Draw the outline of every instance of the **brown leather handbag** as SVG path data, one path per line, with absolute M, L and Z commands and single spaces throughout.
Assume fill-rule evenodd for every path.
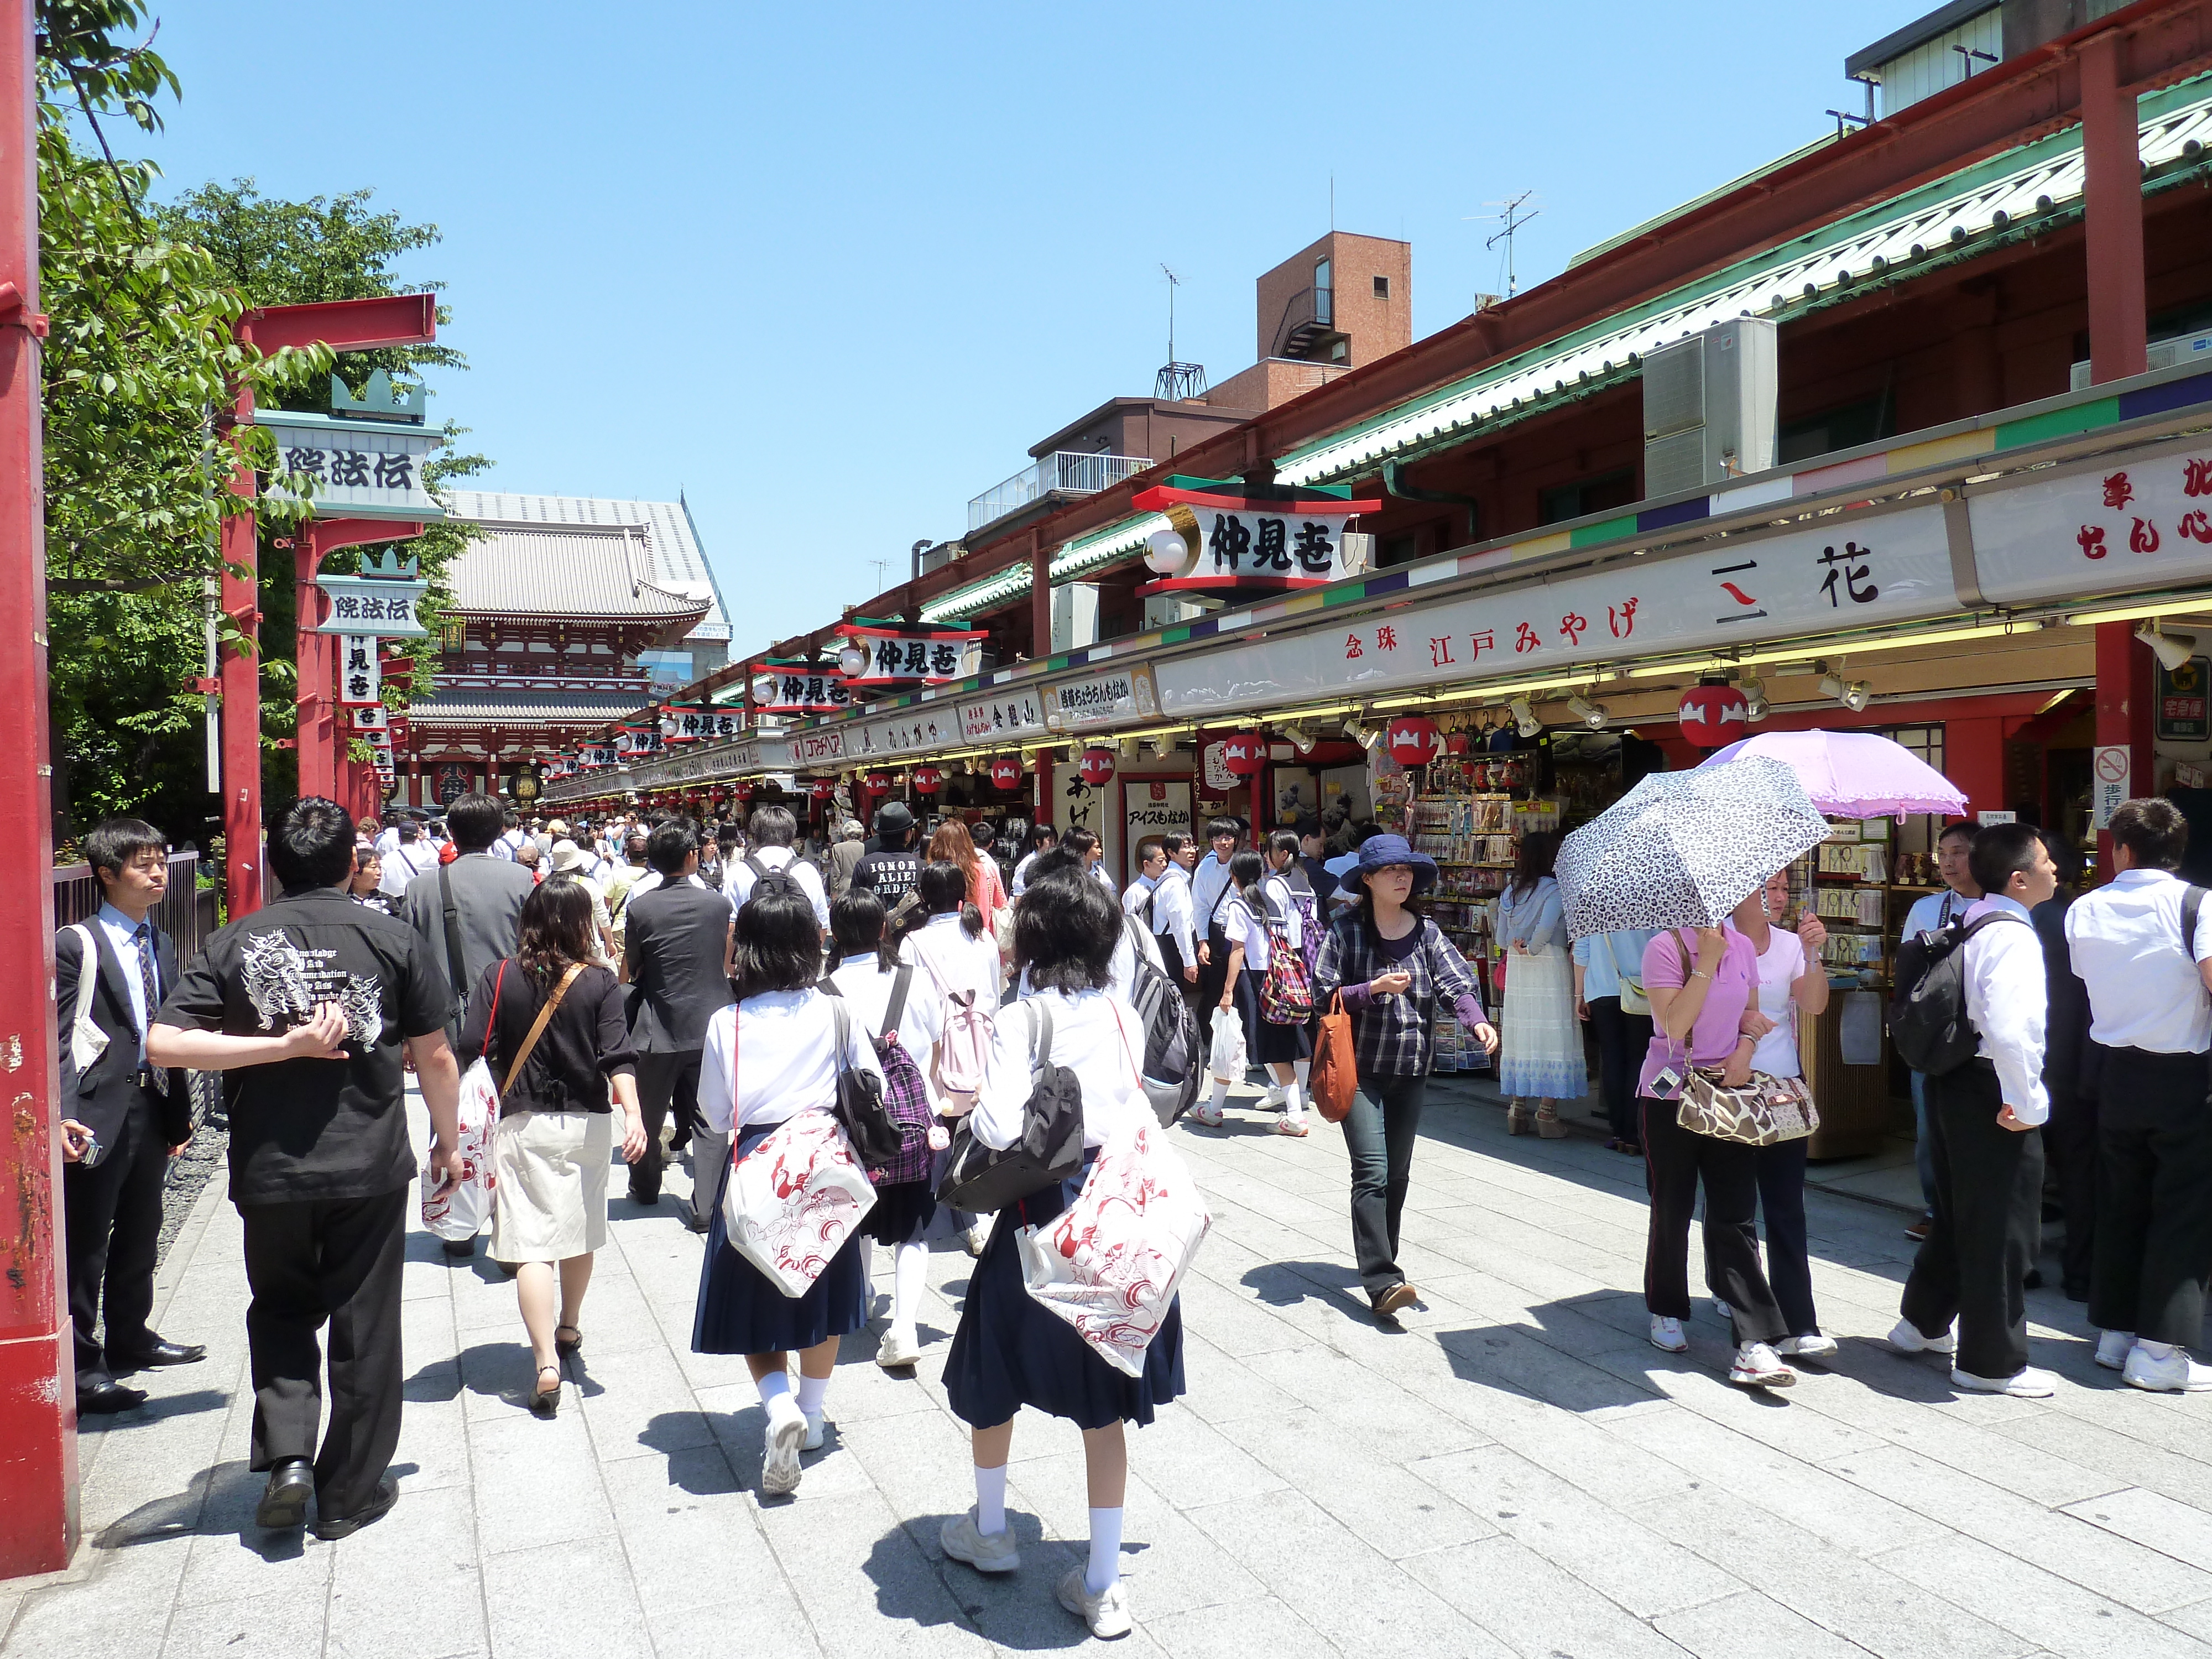
M 1339 992 L 1333 994 L 1328 1009 L 1319 1017 L 1317 1039 L 1310 1070 L 1310 1095 L 1323 1121 L 1339 1124 L 1348 1115 L 1357 1087 L 1357 1060 L 1352 1023 Z

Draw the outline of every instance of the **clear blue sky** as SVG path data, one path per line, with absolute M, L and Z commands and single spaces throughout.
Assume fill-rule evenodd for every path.
M 1117 6 L 462 3 L 401 9 L 244 0 L 154 0 L 185 95 L 150 149 L 174 187 L 244 176 L 288 197 L 373 186 L 379 204 L 443 230 L 409 273 L 442 280 L 470 371 L 434 382 L 434 413 L 471 427 L 495 489 L 666 499 L 687 492 L 745 651 L 817 623 L 878 592 L 876 558 L 898 580 L 913 540 L 963 533 L 966 501 L 1016 470 L 1030 445 L 1111 395 L 1147 395 L 1165 350 L 1164 260 L 1182 276 L 1176 346 L 1219 381 L 1254 360 L 1254 277 L 1328 229 L 1332 173 L 1339 228 L 1411 240 L 1417 337 L 1465 315 L 1476 292 L 1504 288 L 1486 204 L 1533 189 L 1539 214 L 1519 243 L 1522 286 L 1557 273 L 1575 252 L 1832 128 L 1825 109 L 1863 106 L 1841 60 L 1935 3 L 1592 0 L 1344 7 L 1275 0 Z

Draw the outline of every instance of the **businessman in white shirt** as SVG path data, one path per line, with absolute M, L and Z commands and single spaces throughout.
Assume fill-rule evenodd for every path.
M 2194 1362 L 2188 1351 L 2200 1341 L 2212 1244 L 2212 1108 L 2208 1108 L 2208 1050 L 2212 1050 L 2212 903 L 2173 873 L 2188 846 L 2188 822 L 2169 800 L 2148 799 L 2123 802 L 2111 815 L 2114 880 L 2076 899 L 2064 918 L 2069 951 L 2091 1003 L 2090 1039 L 2103 1048 L 2097 1124 L 2095 1212 L 2088 1315 L 2101 1334 L 2095 1360 L 2138 1388 L 2163 1392 L 2212 1391 L 2212 1368 Z
M 1953 1386 L 1963 1390 L 2042 1398 L 2056 1391 L 2051 1374 L 2027 1366 L 2024 1281 L 2039 1247 L 2044 1153 L 2036 1129 L 2049 1115 L 2042 1075 L 2047 994 L 2044 951 L 2028 913 L 2055 893 L 2057 870 L 2040 836 L 2027 824 L 1984 826 L 1975 836 L 1969 855 L 1971 874 L 1984 893 L 1963 915 L 1971 933 L 1962 945 L 1966 1013 L 1979 1039 L 1975 1060 L 1927 1079 L 1928 1122 L 1936 1179 L 1933 1221 L 1912 1267 L 1891 1342 L 1907 1352 L 1951 1355 Z

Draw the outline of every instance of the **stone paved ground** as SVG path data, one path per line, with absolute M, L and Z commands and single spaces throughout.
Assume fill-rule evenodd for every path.
M 1508 1139 L 1500 1113 L 1459 1091 L 1432 1111 L 1405 1230 L 1426 1309 L 1385 1331 L 1350 1296 L 1341 1136 L 1272 1137 L 1252 1114 L 1178 1139 L 1210 1191 L 1218 1222 L 1185 1293 L 1190 1395 L 1134 1437 L 1125 1558 L 1140 1653 L 1478 1655 L 1954 1659 L 2118 1653 L 2141 1659 L 2212 1651 L 2212 1401 L 2130 1392 L 2093 1366 L 2078 1307 L 2039 1292 L 2037 1358 L 2064 1378 L 2050 1402 L 1954 1396 L 1941 1370 L 1885 1350 L 1907 1248 L 1893 1212 L 1815 1194 L 1811 1205 L 1820 1303 L 1844 1352 L 1785 1396 L 1747 1395 L 1721 1382 L 1725 1330 L 1701 1311 L 1687 1356 L 1662 1356 L 1643 1340 L 1640 1169 L 1587 1140 Z M 966 1444 L 937 1380 L 969 1262 L 949 1246 L 933 1256 L 926 1360 L 913 1381 L 876 1370 L 873 1333 L 851 1340 L 829 1401 L 836 1431 L 793 1503 L 755 1500 L 762 1418 L 739 1361 L 687 1352 L 698 1246 L 669 1212 L 617 1212 L 587 1311 L 588 1343 L 557 1422 L 536 1422 L 514 1400 L 529 1375 L 510 1286 L 483 1266 L 453 1267 L 418 1234 L 406 1273 L 409 1400 L 394 1516 L 342 1544 L 268 1542 L 252 1528 L 237 1221 L 216 1188 L 205 1194 L 162 1271 L 164 1333 L 212 1345 L 206 1364 L 152 1376 L 153 1406 L 83 1439 L 88 1549 L 58 1581 L 0 1586 L 8 1658 L 310 1659 L 960 1653 L 1068 1648 L 1083 1635 L 1050 1593 L 1087 1531 L 1078 1437 L 1047 1420 L 1018 1426 L 1009 1500 L 1027 1559 L 1013 1582 L 986 1581 L 939 1553 L 939 1520 L 971 1501 Z

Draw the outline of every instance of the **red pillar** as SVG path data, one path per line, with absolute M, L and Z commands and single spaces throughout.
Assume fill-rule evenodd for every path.
M 224 519 L 219 544 L 224 565 L 220 604 L 233 620 L 246 644 L 226 641 L 220 651 L 220 729 L 228 918 L 237 920 L 260 908 L 263 890 L 258 588 L 258 522 L 250 510 Z M 251 502 L 257 492 L 253 470 L 241 459 L 235 464 L 227 488 Z M 252 422 L 253 404 L 250 390 L 241 387 L 234 392 L 234 416 L 241 427 Z M 240 339 L 252 343 L 251 315 L 236 325 Z
M 2085 222 L 2093 382 L 2101 383 L 2142 373 L 2147 368 L 2147 321 L 2137 99 L 2123 83 L 2119 34 L 2111 31 L 2084 42 L 2081 59 L 2085 182 Z M 2130 751 L 2132 792 L 2142 795 L 2154 788 L 2152 734 L 2153 659 L 2125 622 L 2096 626 L 2096 743 L 2100 746 L 2125 744 Z M 2110 869 L 2110 839 L 2100 835 L 2100 866 Z
M 296 728 L 299 796 L 339 799 L 335 707 L 335 640 L 319 632 L 325 600 L 315 581 L 323 552 L 314 524 L 304 527 L 295 538 L 295 593 Z
M 14 851 L 16 878 L 0 884 L 0 959 L 40 969 L 9 974 L 0 992 L 0 1062 L 7 1096 L 0 1133 L 0 1579 L 64 1568 L 78 1540 L 74 1376 L 57 1225 L 60 1155 L 56 1131 L 51 829 L 41 463 L 39 289 L 32 3 L 27 0 L 0 3 L 0 150 L 14 147 L 0 170 L 0 839 Z

